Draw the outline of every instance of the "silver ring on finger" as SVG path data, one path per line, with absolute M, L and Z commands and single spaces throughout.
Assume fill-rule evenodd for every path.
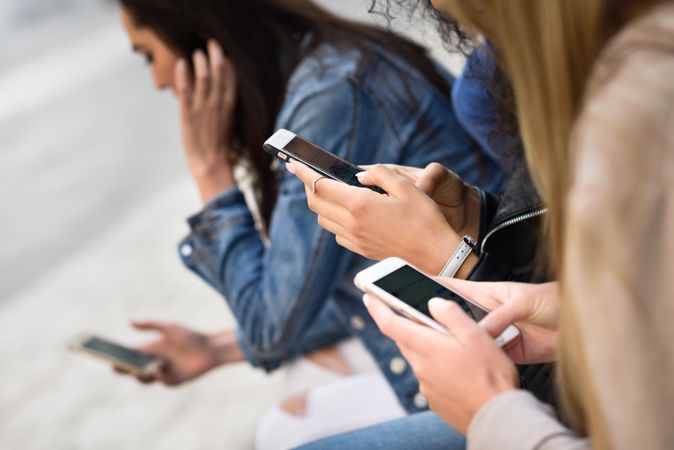
M 313 180 L 312 185 L 312 193 L 315 194 L 317 193 L 317 183 L 322 179 L 327 178 L 324 176 L 320 176 Z

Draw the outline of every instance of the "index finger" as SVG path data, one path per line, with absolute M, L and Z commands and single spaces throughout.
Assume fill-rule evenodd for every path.
M 176 88 L 175 92 L 183 109 L 188 108 L 191 104 L 192 89 L 190 79 L 189 81 L 187 70 L 187 62 L 183 59 L 179 59 L 176 64 L 174 74 L 176 82 L 175 83 Z
M 497 338 L 499 336 L 511 325 L 524 318 L 524 313 L 518 303 L 516 302 L 503 305 L 490 313 L 480 321 L 480 326 L 488 332 L 493 338 Z
M 358 193 L 365 194 L 369 193 L 377 195 L 372 190 L 350 186 L 345 183 L 341 182 L 325 177 L 317 185 L 317 191 L 314 195 L 312 191 L 315 180 L 323 176 L 305 164 L 297 161 L 291 160 L 292 166 L 292 172 L 304 183 L 307 190 L 307 195 L 313 195 L 329 203 L 344 207 L 346 206 L 346 201 Z
M 170 326 L 169 324 L 161 322 L 150 320 L 132 320 L 131 324 L 134 328 L 138 330 L 149 331 L 157 331 L 161 333 L 165 333 L 169 330 Z
M 500 307 L 503 303 L 498 294 L 498 290 L 502 288 L 502 283 L 498 282 L 477 282 L 448 277 L 433 277 L 436 281 L 467 300 L 489 311 Z
M 224 64 L 224 56 L 221 48 L 218 42 L 214 39 L 210 39 L 207 44 L 208 56 L 208 61 L 210 64 L 211 74 L 213 86 L 209 93 L 212 96 L 220 96 L 224 87 L 224 80 L 221 72 Z
M 307 187 L 311 188 L 314 180 L 322 175 L 320 174 L 305 164 L 296 160 L 289 159 L 286 165 L 286 169 L 302 181 Z
M 408 179 L 413 183 L 417 182 L 422 171 L 423 170 L 413 167 L 405 166 L 393 164 L 376 164 L 372 165 L 364 165 L 359 167 L 363 168 L 367 172 L 368 172 L 374 169 L 378 166 L 383 166 L 400 175 Z

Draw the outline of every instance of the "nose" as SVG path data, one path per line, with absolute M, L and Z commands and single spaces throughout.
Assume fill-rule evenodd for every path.
M 166 74 L 165 71 L 158 71 L 154 65 L 152 71 L 153 75 L 153 79 L 156 89 L 161 91 L 169 89 L 174 90 L 173 81 L 173 77 Z

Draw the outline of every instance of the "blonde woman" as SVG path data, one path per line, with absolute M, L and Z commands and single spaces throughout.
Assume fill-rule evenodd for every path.
M 549 206 L 548 234 L 551 242 L 551 260 L 560 283 L 536 285 L 474 283 L 447 279 L 446 284 L 495 310 L 479 327 L 452 305 L 434 299 L 429 306 L 433 315 L 454 333 L 448 338 L 395 315 L 375 299 L 366 299 L 370 311 L 384 332 L 396 341 L 414 369 L 432 409 L 450 425 L 466 435 L 469 449 L 674 449 L 674 330 L 671 324 L 674 313 L 674 82 L 674 4 L 660 1 L 609 0 L 482 0 L 438 0 L 435 5 L 461 22 L 471 33 L 483 35 L 493 44 L 514 87 L 518 117 L 528 162 L 539 190 Z M 565 412 L 565 425 L 550 409 L 519 388 L 513 363 L 552 360 L 559 361 L 559 384 Z M 515 321 L 523 334 L 517 346 L 503 353 L 489 337 Z M 349 448 L 373 447 L 369 441 L 378 430 L 368 430 L 348 437 Z M 398 435 L 424 449 L 424 436 L 408 429 Z M 331 442 L 317 443 L 317 448 L 335 448 Z M 405 429 L 405 421 L 397 423 L 399 431 Z

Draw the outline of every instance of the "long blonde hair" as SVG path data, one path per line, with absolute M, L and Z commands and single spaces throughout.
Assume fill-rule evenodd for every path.
M 525 148 L 526 159 L 537 187 L 549 207 L 547 233 L 550 239 L 552 264 L 558 276 L 562 277 L 564 237 L 563 227 L 567 196 L 571 182 L 571 156 L 569 150 L 572 128 L 581 108 L 585 89 L 594 61 L 615 24 L 609 18 L 619 2 L 607 0 L 440 0 L 444 10 L 466 27 L 469 32 L 482 35 L 495 47 L 500 58 L 501 67 L 513 85 L 520 130 Z M 559 383 L 567 418 L 580 434 L 591 434 L 595 448 L 608 448 L 608 443 L 602 417 L 589 379 L 586 361 L 574 312 L 565 301 L 562 308 L 562 325 L 559 358 Z

